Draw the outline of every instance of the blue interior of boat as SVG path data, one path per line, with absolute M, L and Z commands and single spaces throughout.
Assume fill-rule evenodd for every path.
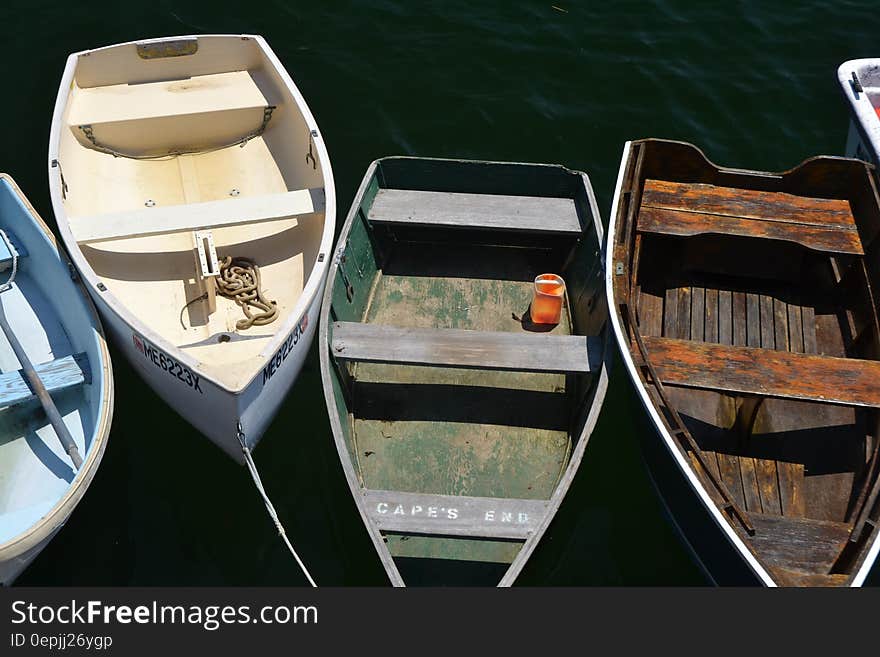
M 56 247 L 32 215 L 30 209 L 6 179 L 0 179 L 0 227 L 5 231 L 18 255 L 18 268 L 12 288 L 0 293 L 0 301 L 10 326 L 48 389 L 84 459 L 88 458 L 95 441 L 105 383 L 101 366 L 101 345 L 94 317 L 81 290 L 73 281 L 66 262 L 61 260 Z M 21 367 L 5 335 L 0 331 L 0 545 L 25 532 L 61 502 L 74 483 L 77 473 L 38 401 L 28 390 L 24 378 L 18 373 Z M 11 273 L 12 257 L 4 240 L 0 239 L 0 285 L 6 282 Z

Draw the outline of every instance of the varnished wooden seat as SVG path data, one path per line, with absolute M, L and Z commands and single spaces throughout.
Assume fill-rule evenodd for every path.
M 499 370 L 568 373 L 586 373 L 597 370 L 601 363 L 602 344 L 599 338 L 583 336 L 481 331 L 454 329 L 426 329 L 398 327 L 356 322 L 334 322 L 331 353 L 338 359 L 373 362 Z
M 692 236 L 702 234 L 719 234 L 771 239 L 793 242 L 814 250 L 836 254 L 865 255 L 850 205 L 846 200 L 811 198 L 784 193 L 720 187 L 706 184 L 690 184 L 649 179 L 645 181 L 637 225 L 638 232 L 657 233 L 678 236 Z
M 853 406 L 880 408 L 880 361 L 820 356 L 753 347 L 730 346 L 667 338 L 644 336 L 644 342 L 651 362 L 664 383 L 689 387 L 763 396 L 806 400 Z

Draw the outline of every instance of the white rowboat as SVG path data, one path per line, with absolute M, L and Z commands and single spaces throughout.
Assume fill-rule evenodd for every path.
M 241 439 L 252 449 L 266 429 L 299 372 L 313 336 L 334 234 L 335 190 L 328 154 L 314 119 L 297 87 L 263 38 L 244 34 L 177 37 L 127 43 L 76 53 L 68 58 L 56 103 L 49 145 L 50 190 L 59 231 L 114 340 L 147 383 L 188 422 L 239 461 L 243 461 Z M 265 325 L 242 326 L 246 316 L 236 301 L 217 292 L 220 269 L 225 257 L 246 258 L 257 264 L 266 299 L 276 303 L 277 317 Z

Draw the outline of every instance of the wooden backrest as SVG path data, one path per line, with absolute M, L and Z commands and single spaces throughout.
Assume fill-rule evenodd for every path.
M 683 236 L 713 233 L 790 241 L 815 250 L 832 253 L 858 255 L 865 254 L 848 200 L 811 198 L 784 193 L 722 187 L 706 184 L 691 184 L 649 179 L 645 181 L 637 225 L 638 231 Z

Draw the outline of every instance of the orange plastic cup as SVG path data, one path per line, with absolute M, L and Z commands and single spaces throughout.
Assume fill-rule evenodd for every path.
M 534 283 L 534 293 L 530 313 L 532 322 L 536 324 L 558 324 L 560 320 L 565 291 L 565 282 L 560 276 L 553 274 L 543 274 L 536 277 Z

